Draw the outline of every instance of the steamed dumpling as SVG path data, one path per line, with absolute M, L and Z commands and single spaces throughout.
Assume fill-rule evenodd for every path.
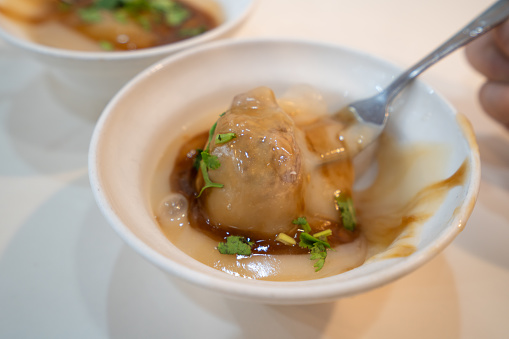
M 314 232 L 330 227 L 331 223 L 340 223 L 334 196 L 340 192 L 344 192 L 350 195 L 353 181 L 353 168 L 341 140 L 343 124 L 318 112 L 296 112 L 286 105 L 281 108 L 271 89 L 260 87 L 235 97 L 230 110 L 218 119 L 216 128 L 210 146 L 210 153 L 218 158 L 221 167 L 207 172 L 212 182 L 223 184 L 223 188 L 210 188 L 205 190 L 200 202 L 202 210 L 211 225 L 245 235 L 263 239 L 274 238 L 281 232 L 293 236 L 298 228 L 292 221 L 302 216 L 307 218 Z M 214 140 L 217 134 L 234 133 L 237 137 L 223 144 L 216 144 Z M 333 161 L 323 162 L 324 151 L 337 151 L 340 156 Z M 202 176 L 198 176 L 197 183 L 198 191 L 203 185 Z M 321 103 L 317 98 L 317 104 Z

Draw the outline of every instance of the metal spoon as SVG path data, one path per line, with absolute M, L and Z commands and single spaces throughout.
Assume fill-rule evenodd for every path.
M 509 0 L 500 0 L 495 3 L 448 40 L 432 52 L 402 74 L 383 90 L 373 97 L 351 103 L 337 114 L 338 117 L 348 117 L 354 121 L 345 132 L 343 138 L 347 145 L 350 156 L 354 156 L 377 138 L 381 133 L 387 122 L 391 104 L 401 91 L 416 77 L 429 67 L 456 50 L 474 40 L 498 25 L 509 17 Z M 339 155 L 336 149 L 322 154 L 322 160 L 326 162 L 333 161 Z

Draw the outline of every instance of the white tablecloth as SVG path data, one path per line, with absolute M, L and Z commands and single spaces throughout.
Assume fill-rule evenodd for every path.
M 327 304 L 302 306 L 267 306 L 230 300 L 170 278 L 127 247 L 111 229 L 97 208 L 89 186 L 87 172 L 87 151 L 95 121 L 84 117 L 55 94 L 44 67 L 2 43 L 0 52 L 0 338 L 323 338 L 509 338 L 509 133 L 484 115 L 477 101 L 477 90 L 483 79 L 467 65 L 462 52 L 457 52 L 427 71 L 422 77 L 472 121 L 480 147 L 483 173 L 479 199 L 465 230 L 444 252 L 415 272 L 382 288 Z M 409 66 L 434 48 L 492 2 L 487 0 L 437 0 L 419 1 L 397 0 L 259 0 L 255 10 L 232 38 L 257 37 L 299 37 L 337 43 L 380 56 L 402 67 Z

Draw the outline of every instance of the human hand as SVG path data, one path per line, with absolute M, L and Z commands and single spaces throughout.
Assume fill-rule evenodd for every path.
M 479 100 L 485 112 L 503 125 L 509 130 L 509 20 L 485 35 L 474 41 L 466 47 L 466 53 L 467 59 L 473 67 L 487 78 L 479 92 Z

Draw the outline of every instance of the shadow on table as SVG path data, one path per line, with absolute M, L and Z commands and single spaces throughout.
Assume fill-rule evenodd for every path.
M 506 243 L 509 238 L 509 210 L 508 206 L 509 196 L 509 134 L 482 134 L 477 136 L 481 157 L 481 185 L 477 203 L 464 231 L 457 238 L 454 243 L 473 254 L 496 265 L 509 269 L 509 248 Z
M 507 192 L 509 192 L 509 131 L 503 131 L 507 134 L 481 134 L 477 136 L 477 142 L 478 142 L 481 159 L 482 169 L 482 180 L 497 186 Z
M 96 329 L 106 328 L 104 305 L 107 293 L 111 267 L 122 244 L 99 213 L 88 185 L 88 176 L 83 172 L 75 174 L 74 179 L 64 186 L 55 180 L 53 187 L 42 189 L 35 180 L 32 189 L 36 192 L 36 198 L 27 199 L 31 204 L 23 204 L 24 194 L 31 194 L 30 190 L 16 194 L 11 198 L 20 201 L 2 225 L 0 243 L 0 338 L 77 338 L 81 337 L 98 338 Z
M 440 256 L 412 274 L 390 285 L 356 296 L 324 304 L 293 306 L 283 306 L 265 305 L 229 299 L 167 276 L 147 263 L 126 246 L 119 254 L 111 279 L 108 296 L 108 318 L 109 334 L 111 338 L 226 338 L 239 339 L 280 338 L 404 338 L 460 338 L 460 315 L 455 282 L 450 268 L 444 257 Z
M 178 339 L 211 338 L 251 339 L 266 338 L 390 338 L 459 338 L 460 316 L 455 280 L 451 269 L 444 256 L 439 256 L 416 271 L 397 281 L 373 291 L 327 304 L 296 306 L 274 306 L 250 303 L 229 299 L 170 277 L 129 248 L 113 232 L 95 204 L 89 189 L 85 187 L 87 178 L 83 175 L 70 184 L 56 191 L 22 221 L 4 245 L 0 258 L 0 299 L 5 307 L 0 307 L 0 338 L 32 337 L 35 332 L 39 338 L 72 338 L 79 337 L 120 339 L 139 338 L 174 338 Z
M 89 144 L 95 124 L 105 104 L 104 100 L 97 103 L 93 98 L 78 98 L 68 90 L 60 85 L 47 72 L 40 72 L 24 85 L 21 90 L 13 93 L 0 93 L 0 102 L 4 102 L 0 108 L 6 116 L 4 128 L 6 132 L 4 136 L 7 140 L 9 146 L 23 162 L 19 164 L 1 164 L 0 169 L 0 174 L 15 175 L 19 176 L 34 170 L 39 173 L 55 173 L 86 167 Z

